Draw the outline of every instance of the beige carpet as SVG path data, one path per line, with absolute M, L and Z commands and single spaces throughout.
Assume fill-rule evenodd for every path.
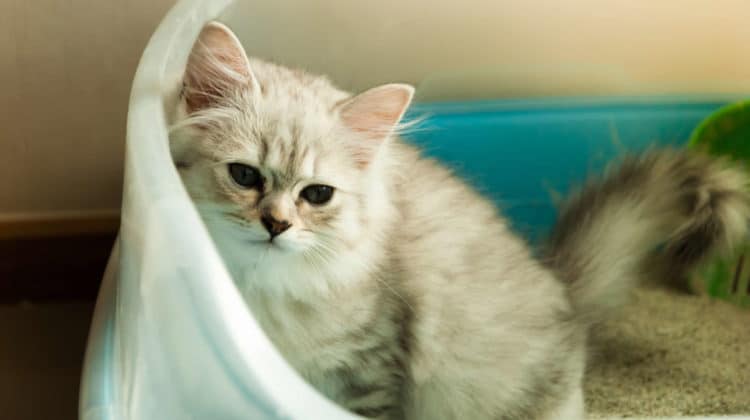
M 735 414 L 750 414 L 750 310 L 700 296 L 689 296 L 656 289 L 639 290 L 619 318 L 605 325 L 596 341 L 598 350 L 592 361 L 585 388 L 588 411 L 593 416 L 665 416 Z

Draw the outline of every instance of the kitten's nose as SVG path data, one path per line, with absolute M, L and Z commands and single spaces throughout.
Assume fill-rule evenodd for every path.
M 268 231 L 272 239 L 287 230 L 291 225 L 288 221 L 279 221 L 271 216 L 265 215 L 261 217 L 261 221 L 266 230 Z

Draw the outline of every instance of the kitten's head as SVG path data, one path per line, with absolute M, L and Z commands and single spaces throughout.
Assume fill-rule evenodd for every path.
M 261 283 L 252 286 L 286 290 L 328 289 L 332 284 L 304 285 L 292 277 L 328 268 L 346 272 L 346 265 L 364 266 L 371 250 L 365 245 L 388 209 L 383 169 L 388 160 L 384 150 L 388 139 L 395 131 L 412 98 L 413 88 L 402 83 L 380 86 L 353 97 L 335 87 L 324 78 L 257 60 L 249 60 L 236 37 L 223 24 L 211 23 L 204 28 L 194 46 L 187 64 L 178 115 L 170 136 L 173 157 L 185 184 L 235 276 L 251 276 L 246 271 L 253 270 Z M 355 273 L 340 273 L 342 278 Z

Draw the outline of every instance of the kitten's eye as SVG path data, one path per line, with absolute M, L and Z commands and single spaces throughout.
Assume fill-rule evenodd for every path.
M 332 197 L 334 191 L 333 187 L 325 185 L 310 185 L 305 188 L 301 191 L 300 196 L 310 203 L 314 205 L 320 205 L 325 203 L 329 201 Z
M 242 187 L 249 188 L 259 187 L 262 180 L 261 176 L 257 169 L 247 165 L 239 163 L 231 163 L 227 166 L 229 167 L 229 172 L 234 181 Z

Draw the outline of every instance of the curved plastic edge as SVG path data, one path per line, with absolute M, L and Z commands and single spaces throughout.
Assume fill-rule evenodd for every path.
M 734 112 L 738 112 L 750 108 L 750 101 L 743 96 L 743 99 L 729 104 L 717 110 L 701 122 L 691 134 L 688 143 L 688 147 L 698 147 L 702 140 L 704 134 L 706 130 L 719 120 Z
M 673 107 L 687 107 L 700 106 L 706 103 L 726 104 L 748 99 L 748 95 L 708 94 L 697 94 L 691 95 L 687 95 L 629 96 L 572 96 L 529 98 L 514 98 L 478 100 L 452 101 L 417 102 L 409 110 L 416 113 L 424 112 L 440 114 L 441 113 L 461 113 L 494 112 L 511 111 L 515 112 L 531 110 L 554 110 L 558 109 L 575 110 L 583 108 L 594 108 L 603 107 L 612 108 L 645 105 Z
M 204 302 L 221 302 L 212 315 L 224 321 L 220 331 L 210 331 L 211 336 L 221 335 L 235 347 L 215 350 L 233 354 L 238 376 L 254 377 L 265 392 L 261 397 L 278 410 L 276 417 L 303 419 L 309 418 L 344 419 L 357 418 L 326 399 L 300 377 L 275 349 L 253 318 L 226 271 L 171 162 L 168 145 L 168 135 L 163 100 L 164 86 L 171 71 L 184 66 L 190 48 L 205 22 L 216 18 L 232 0 L 181 0 L 170 10 L 153 35 L 143 53 L 133 83 L 128 114 L 126 158 L 126 189 L 122 215 L 122 225 L 145 224 L 164 216 L 164 209 L 179 209 L 180 224 L 199 238 L 192 252 L 202 255 L 204 269 L 211 272 L 218 287 L 200 300 Z M 115 335 L 118 274 L 121 268 L 117 247 L 111 256 L 96 308 L 90 335 L 82 381 L 79 414 L 80 420 L 120 420 L 123 410 L 117 397 L 117 374 L 113 370 L 113 339 Z M 182 285 L 193 290 L 194 295 L 205 293 L 207 289 L 194 281 L 196 276 Z M 135 200 L 128 196 L 128 188 L 145 192 Z M 120 234 L 130 234 L 132 229 L 124 228 Z
M 110 255 L 102 280 L 89 333 L 88 342 L 84 359 L 84 367 L 81 379 L 79 402 L 79 419 L 84 420 L 97 420 L 114 419 L 117 417 L 110 411 L 114 408 L 111 403 L 113 399 L 111 383 L 112 373 L 113 333 L 114 322 L 115 288 L 117 280 L 117 269 L 119 258 L 119 238 L 117 239 Z

